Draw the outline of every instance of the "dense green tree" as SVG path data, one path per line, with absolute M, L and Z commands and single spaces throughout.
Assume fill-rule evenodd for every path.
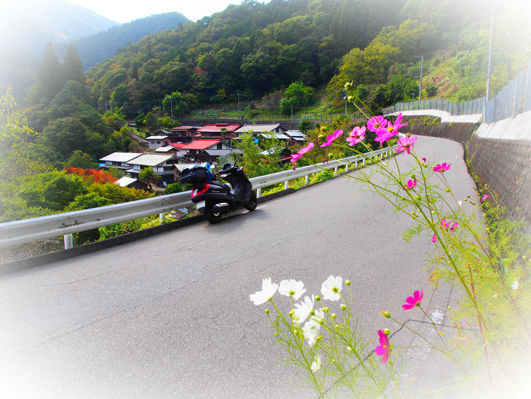
M 41 167 L 39 161 L 34 155 L 28 145 L 35 140 L 37 134 L 28 125 L 27 119 L 24 113 L 17 108 L 15 101 L 9 89 L 6 93 L 0 96 L 0 181 L 9 180 L 15 177 L 39 171 Z
M 295 109 L 311 104 L 315 101 L 313 88 L 307 87 L 301 82 L 294 82 L 285 90 L 280 102 L 280 106 L 281 112 L 287 114 Z
M 66 51 L 63 63 L 63 81 L 75 81 L 81 83 L 84 87 L 85 81 L 85 77 L 83 71 L 83 66 L 80 58 L 76 49 L 73 45 L 69 45 Z
M 124 106 L 125 104 L 129 102 L 130 98 L 130 94 L 129 89 L 125 84 L 121 84 L 114 89 L 110 97 L 110 106 L 113 111 Z
M 80 150 L 75 150 L 65 162 L 64 164 L 64 168 L 71 167 L 90 169 L 97 168 L 97 164 L 90 155 Z
M 49 42 L 44 53 L 40 69 L 34 86 L 28 96 L 29 103 L 37 104 L 42 100 L 51 101 L 61 89 L 65 81 L 62 67 L 58 60 L 53 44 Z

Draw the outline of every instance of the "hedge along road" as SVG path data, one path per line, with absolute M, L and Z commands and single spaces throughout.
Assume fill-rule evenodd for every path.
M 367 191 L 352 179 L 337 178 L 260 205 L 254 213 L 240 212 L 213 226 L 205 222 L 111 248 L 0 277 L 0 374 L 3 378 L 0 393 L 18 397 L 86 398 L 305 398 L 314 396 L 307 388 L 294 382 L 296 372 L 281 363 L 282 349 L 273 344 L 272 329 L 264 312 L 266 305 L 254 307 L 248 295 L 260 289 L 262 277 L 270 277 L 277 282 L 288 277 L 302 280 L 308 290 L 306 294 L 318 293 L 321 284 L 330 274 L 352 279 L 355 307 L 359 311 L 361 329 L 376 342 L 378 328 L 397 328 L 382 318 L 379 312 L 385 309 L 405 319 L 413 315 L 404 313 L 400 305 L 415 289 L 423 289 L 431 311 L 444 313 L 449 295 L 449 289 L 430 291 L 424 261 L 433 248 L 430 237 L 416 238 L 406 245 L 400 236 L 411 223 L 406 215 L 397 214 L 386 201 Z M 430 163 L 451 162 L 453 168 L 446 174 L 458 199 L 473 194 L 473 179 L 468 175 L 461 145 L 448 140 L 422 136 L 416 144 L 416 151 Z M 401 331 L 396 338 L 409 344 L 413 338 Z M 286 308 L 290 302 L 278 298 L 277 304 Z M 402 165 L 409 157 L 400 154 L 397 158 Z

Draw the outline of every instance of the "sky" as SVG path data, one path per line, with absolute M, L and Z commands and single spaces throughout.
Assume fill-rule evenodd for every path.
M 241 0 L 155 0 L 149 1 L 127 0 L 66 0 L 72 3 L 77 3 L 110 19 L 120 23 L 124 23 L 151 15 L 175 11 L 180 13 L 192 21 L 196 21 L 201 18 L 223 10 L 230 4 L 241 4 Z

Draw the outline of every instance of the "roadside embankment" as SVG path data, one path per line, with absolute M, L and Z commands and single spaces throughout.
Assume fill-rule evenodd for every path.
M 522 113 L 515 117 L 488 124 L 479 124 L 475 115 L 468 121 L 462 117 L 454 117 L 446 115 L 432 115 L 428 110 L 421 116 L 417 110 L 413 115 L 406 111 L 403 115 L 412 133 L 451 139 L 459 142 L 465 146 L 468 162 L 473 173 L 477 176 L 479 185 L 488 185 L 491 190 L 499 195 L 502 204 L 506 206 L 510 214 L 531 221 L 531 112 Z

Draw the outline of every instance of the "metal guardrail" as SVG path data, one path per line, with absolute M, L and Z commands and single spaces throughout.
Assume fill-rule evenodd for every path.
M 190 191 L 184 192 L 95 208 L 4 223 L 0 223 L 0 248 L 4 248 L 40 240 L 64 236 L 65 249 L 72 248 L 72 234 L 156 214 L 193 205 L 190 199 Z M 257 191 L 257 197 L 261 195 L 262 188 L 283 182 L 287 190 L 289 181 L 305 176 L 308 185 L 308 176 L 326 169 L 334 169 L 336 174 L 339 167 L 344 166 L 347 171 L 350 164 L 365 164 L 367 160 L 386 157 L 391 155 L 396 147 L 394 147 L 329 162 L 325 164 L 305 166 L 300 168 L 257 177 L 250 179 L 253 186 Z

